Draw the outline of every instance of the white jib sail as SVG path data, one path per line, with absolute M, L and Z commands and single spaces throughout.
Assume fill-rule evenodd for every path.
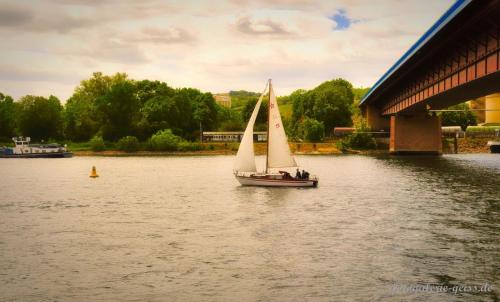
M 240 172 L 257 172 L 256 167 L 254 151 L 253 140 L 253 129 L 262 101 L 264 95 L 267 89 L 267 84 L 257 103 L 248 122 L 247 126 L 242 139 L 237 153 L 235 162 L 234 166 L 234 170 Z
M 296 167 L 297 165 L 294 158 L 291 153 L 279 110 L 277 100 L 271 85 L 270 84 L 269 121 L 269 134 L 268 141 L 269 139 L 268 158 L 268 168 L 273 168 Z

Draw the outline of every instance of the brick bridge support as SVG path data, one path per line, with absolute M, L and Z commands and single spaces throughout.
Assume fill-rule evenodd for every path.
M 436 116 L 430 116 L 426 113 L 416 113 L 412 115 L 393 115 L 390 119 L 390 143 L 389 150 L 391 154 L 432 154 L 437 155 L 442 154 L 441 125 L 440 117 Z

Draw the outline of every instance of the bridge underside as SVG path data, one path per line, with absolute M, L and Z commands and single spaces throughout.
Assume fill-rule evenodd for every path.
M 426 50 L 426 55 L 421 55 L 421 59 L 413 61 L 392 84 L 384 89 L 372 104 L 380 108 L 382 115 L 390 115 L 402 112 L 416 111 L 429 105 L 434 109 L 444 108 L 465 101 L 500 91 L 500 29 L 498 20 L 500 20 L 500 1 L 493 1 L 497 4 L 493 7 L 486 6 L 478 8 L 477 14 L 469 20 L 464 20 L 463 26 L 437 41 Z
M 416 103 L 412 106 L 407 107 L 400 110 L 395 114 L 411 114 L 415 112 L 422 112 L 427 111 L 427 108 L 437 110 L 444 109 L 463 102 L 496 93 L 500 91 L 500 72 L 495 72 L 474 81 L 468 82 L 449 90 L 447 90 L 439 94 L 429 97 L 423 101 Z
M 376 130 L 391 130 L 390 150 L 394 153 L 409 153 L 413 152 L 434 153 L 442 153 L 440 118 L 428 114 L 428 108 L 438 110 L 473 99 L 500 92 L 500 4 L 500 0 L 472 1 L 463 13 L 458 15 L 445 27 L 437 33 L 384 82 L 378 86 L 361 106 L 365 118 L 369 126 Z

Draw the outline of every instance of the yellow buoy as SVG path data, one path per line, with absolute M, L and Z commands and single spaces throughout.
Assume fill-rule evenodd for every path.
M 92 170 L 90 177 L 92 178 L 96 178 L 99 177 L 99 176 L 96 171 L 96 167 L 94 166 L 93 165 Z

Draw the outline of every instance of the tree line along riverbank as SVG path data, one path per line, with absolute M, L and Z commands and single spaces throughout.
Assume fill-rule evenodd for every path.
M 195 88 L 174 88 L 163 82 L 145 79 L 141 80 L 130 79 L 125 72 L 107 76 L 97 71 L 88 79 L 82 81 L 67 100 L 62 101 L 54 95 L 47 96 L 25 95 L 16 100 L 0 92 L 0 141 L 7 141 L 14 136 L 30 136 L 33 142 L 53 141 L 87 142 L 95 138 L 101 138 L 107 142 L 116 142 L 125 137 L 134 137 L 141 142 L 147 141 L 160 131 L 168 129 L 175 135 L 188 142 L 194 142 L 199 139 L 200 131 L 240 131 L 244 129 L 258 99 L 259 93 L 244 91 L 230 91 L 232 103 L 230 107 L 219 105 L 211 92 L 203 92 Z M 278 97 L 283 122 L 288 136 L 294 140 L 303 140 L 320 143 L 334 127 L 353 126 L 353 117 L 359 113 L 357 102 L 368 88 L 355 88 L 345 79 L 335 79 L 324 82 L 310 90 L 299 89 L 290 94 Z M 255 127 L 256 130 L 266 129 L 267 113 L 267 103 L 263 102 Z
M 193 88 L 174 88 L 160 81 L 130 79 L 125 73 L 105 75 L 97 71 L 88 79 L 82 81 L 75 89 L 73 94 L 63 103 L 54 95 L 48 97 L 27 95 L 16 100 L 0 92 L 0 145 L 9 145 L 12 136 L 30 136 L 33 142 L 63 142 L 76 152 L 168 152 L 231 152 L 233 147 L 220 148 L 199 142 L 200 131 L 243 131 L 260 94 L 242 90 L 230 92 L 232 103 L 230 108 L 216 104 L 213 94 Z M 358 106 L 359 101 L 369 89 L 355 87 L 345 79 L 335 79 L 324 82 L 310 90 L 299 89 L 288 95 L 277 97 L 286 133 L 292 142 L 328 143 L 334 127 L 356 127 L 357 132 L 344 139 L 335 141 L 328 151 L 302 149 L 293 152 L 350 152 L 354 150 L 381 149 L 371 135 L 362 133 L 369 131 L 361 116 Z M 443 125 L 460 125 L 462 129 L 477 122 L 474 113 L 466 110 L 467 105 L 457 105 L 467 111 L 442 113 Z M 266 131 L 267 103 L 263 102 L 255 126 L 255 131 Z
M 113 146 L 109 146 L 105 149 L 101 151 L 93 151 L 88 145 L 76 144 L 71 144 L 67 147 L 77 156 L 180 156 L 203 155 L 229 155 L 236 154 L 240 143 L 233 142 L 229 143 L 211 142 L 213 143 L 201 143 L 198 149 L 163 151 L 153 151 L 145 149 L 140 149 L 132 152 L 122 151 Z M 305 142 L 301 143 L 289 142 L 291 153 L 298 155 L 323 155 L 346 154 L 364 154 L 368 155 L 373 154 L 388 154 L 388 144 L 387 140 L 377 140 L 377 145 L 375 148 L 359 150 L 360 149 L 343 149 L 339 146 L 341 143 L 341 139 L 331 139 L 327 142 L 315 143 Z M 489 139 L 485 138 L 458 138 L 458 153 L 490 153 L 487 143 Z M 443 150 L 443 154 L 455 154 L 453 139 L 444 139 Z M 255 155 L 262 155 L 266 154 L 266 143 L 254 143 Z

